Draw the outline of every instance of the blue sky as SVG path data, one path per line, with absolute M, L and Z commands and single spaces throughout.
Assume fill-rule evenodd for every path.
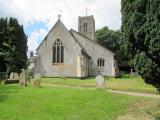
M 31 34 L 32 36 L 32 33 L 41 29 L 45 29 L 48 30 L 44 22 L 39 21 L 37 22 L 32 23 L 34 24 L 29 25 L 26 27 L 25 28 L 25 33 L 30 36 Z M 37 36 L 36 40 L 39 44 L 41 42 L 44 36 L 39 36 L 41 35 Z
M 34 24 L 30 25 L 29 25 L 25 28 L 25 32 L 28 34 L 32 34 L 30 33 L 35 32 L 33 31 L 41 28 L 47 29 L 44 22 L 38 21 L 40 22 L 35 22 Z
M 94 15 L 95 20 L 96 24 L 96 29 L 99 29 L 105 26 L 107 26 L 110 28 L 115 30 L 120 29 L 121 23 L 121 17 L 120 8 L 121 0 L 0 0 L 0 17 L 13 17 L 17 18 L 20 23 L 24 25 L 25 32 L 28 36 L 28 45 L 29 51 L 32 50 L 35 52 L 36 49 L 40 43 L 57 20 L 58 19 L 57 15 L 60 14 L 62 15 L 61 19 L 68 29 L 74 28 L 73 29 L 77 30 L 78 24 L 78 16 L 85 16 L 86 12 L 85 8 L 88 8 L 88 15 Z

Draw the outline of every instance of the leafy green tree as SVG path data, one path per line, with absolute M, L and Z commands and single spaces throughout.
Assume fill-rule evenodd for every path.
M 6 30 L 7 26 L 7 19 L 1 18 L 0 19 L 0 72 L 3 72 L 7 70 L 5 58 L 5 54 L 7 49 L 8 49 L 8 44 L 5 39 Z
M 122 39 L 121 31 L 117 30 L 119 31 L 116 31 L 112 30 L 107 27 L 103 27 L 102 29 L 96 31 L 96 36 L 98 44 L 99 43 L 103 46 L 109 49 L 114 52 L 115 52 L 116 56 L 115 54 L 115 57 L 118 63 L 119 68 L 122 70 L 127 70 L 131 67 L 128 65 L 128 61 L 127 58 L 124 53 L 124 51 L 122 45 L 122 41 L 121 37 Z
M 0 36 L 0 63 L 3 63 L 1 64 L 0 65 L 0 72 L 8 71 L 7 70 L 8 67 L 9 72 L 20 72 L 20 69 L 28 67 L 27 66 L 27 38 L 24 32 L 23 27 L 24 26 L 19 25 L 17 19 L 13 18 L 10 18 L 9 20 L 2 18 L 0 20 L 0 28 L 2 25 L 2 28 L 0 30 L 4 32 L 0 32 L 1 33 Z
M 16 28 L 15 29 L 15 34 L 14 34 L 16 39 L 15 40 L 14 47 L 15 45 L 15 53 L 16 59 L 14 61 L 16 62 L 16 66 L 19 68 L 15 71 L 20 72 L 21 67 L 22 68 L 26 68 L 27 66 L 27 53 L 26 55 L 27 51 L 27 37 L 24 32 L 23 27 L 24 26 L 19 25 L 17 19 L 13 18 L 10 18 L 9 22 L 9 26 L 12 27 Z
M 114 52 L 119 49 L 121 41 L 121 35 L 120 31 L 115 31 L 111 30 L 107 27 L 103 27 L 102 29 L 96 31 L 96 36 L 98 43 L 102 44 L 102 45 L 111 50 Z
M 121 4 L 122 8 L 121 10 L 122 14 L 122 26 L 123 40 L 125 51 L 126 51 L 128 56 L 131 61 L 131 63 L 135 69 L 144 79 L 146 83 L 151 84 L 154 86 L 160 91 L 160 10 L 160 1 L 158 0 L 122 0 Z

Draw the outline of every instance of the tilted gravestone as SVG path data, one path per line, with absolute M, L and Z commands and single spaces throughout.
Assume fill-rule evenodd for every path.
M 19 84 L 22 86 L 26 86 L 27 84 L 27 79 L 26 74 L 24 69 L 22 69 L 22 72 L 20 74 Z
M 34 77 L 32 85 L 34 86 L 32 87 L 40 87 L 41 81 L 41 75 L 40 74 L 36 74 Z
M 104 77 L 102 75 L 98 75 L 97 77 L 96 75 L 96 87 L 99 89 L 105 89 L 106 88 L 105 83 Z

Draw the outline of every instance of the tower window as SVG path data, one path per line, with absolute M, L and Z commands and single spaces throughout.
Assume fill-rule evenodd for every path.
M 59 64 L 64 62 L 64 48 L 61 40 L 58 39 L 54 42 L 53 47 L 53 63 L 55 64 Z
M 83 26 L 83 30 L 84 32 L 88 32 L 88 23 L 84 23 Z

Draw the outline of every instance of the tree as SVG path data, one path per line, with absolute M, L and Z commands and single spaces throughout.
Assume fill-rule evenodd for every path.
M 7 70 L 8 67 L 9 72 L 20 72 L 20 69 L 28 67 L 27 66 L 27 38 L 24 32 L 23 27 L 24 26 L 19 25 L 17 19 L 13 18 L 10 18 L 9 20 L 2 18 L 0 20 L 0 28 L 2 25 L 2 28 L 0 30 L 3 31 L 0 35 L 1 35 L 0 40 L 0 59 L 1 57 L 0 63 L 3 63 L 0 66 L 0 72 L 8 71 Z
M 5 58 L 5 54 L 7 49 L 8 49 L 8 45 L 6 40 L 5 39 L 6 30 L 7 26 L 7 19 L 1 18 L 0 19 L 0 72 L 3 72 L 7 70 Z
M 160 5 L 160 1 L 158 0 L 122 0 L 121 4 L 122 8 L 121 10 L 122 14 L 122 24 L 123 44 L 126 52 L 129 58 L 131 63 L 135 69 L 144 79 L 146 83 L 151 84 L 157 88 L 160 92 L 160 11 L 159 13 Z
M 96 31 L 96 36 L 98 44 L 99 43 L 103 46 L 116 53 L 115 57 L 118 63 L 119 68 L 122 70 L 127 70 L 131 67 L 129 67 L 127 58 L 124 53 L 124 51 L 122 45 L 122 41 L 121 36 L 122 38 L 121 31 L 117 30 L 119 31 L 116 31 L 112 30 L 107 27 L 103 27 L 102 29 Z
M 24 26 L 19 25 L 17 19 L 13 18 L 10 18 L 9 22 L 9 26 L 14 28 L 15 30 L 15 34 L 14 34 L 16 39 L 15 40 L 14 47 L 15 45 L 15 55 L 16 59 L 13 61 L 17 62 L 15 63 L 17 68 L 18 68 L 17 70 L 15 69 L 17 72 L 20 72 L 20 69 L 28 67 L 27 66 L 27 38 L 24 32 L 23 27 Z
M 107 27 L 103 27 L 102 29 L 96 31 L 96 36 L 98 43 L 102 44 L 104 46 L 114 52 L 119 49 L 121 41 L 121 35 L 120 31 L 115 31 L 111 30 Z

